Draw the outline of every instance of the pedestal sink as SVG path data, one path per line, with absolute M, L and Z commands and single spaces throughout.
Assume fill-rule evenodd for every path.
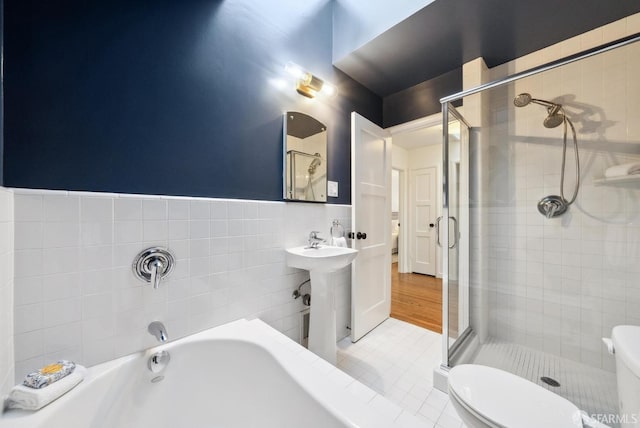
M 288 266 L 296 268 L 308 270 L 310 274 L 312 294 L 310 313 L 309 337 L 308 346 L 309 350 L 334 365 L 336 364 L 336 319 L 335 284 L 329 281 L 330 274 L 350 264 L 355 258 L 358 251 L 350 248 L 327 246 L 318 246 L 317 248 L 301 247 L 286 249 L 286 261 Z

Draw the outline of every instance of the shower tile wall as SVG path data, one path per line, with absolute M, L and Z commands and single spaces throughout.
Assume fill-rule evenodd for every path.
M 612 327 L 618 324 L 640 324 L 640 184 L 595 186 L 594 179 L 602 177 L 607 167 L 640 159 L 640 46 L 636 44 L 516 82 L 511 86 L 490 92 L 491 122 L 487 130 L 490 140 L 490 192 L 484 205 L 489 215 L 489 332 L 491 336 L 518 343 L 598 367 L 614 370 L 614 361 L 602 346 L 601 337 L 608 337 Z M 562 127 L 547 129 L 542 126 L 547 111 L 537 104 L 518 109 L 513 106 L 513 97 L 522 92 L 530 92 L 535 97 L 562 103 L 577 129 L 582 169 L 580 193 L 576 202 L 564 216 L 548 220 L 537 212 L 536 203 L 544 196 L 559 193 L 562 152 Z M 568 146 L 565 196 L 570 197 L 574 184 L 573 151 Z M 549 58 L 540 53 L 534 62 L 542 63 Z M 503 67 L 494 73 L 494 78 L 504 71 Z
M 0 397 L 7 393 L 14 384 L 14 350 L 13 343 L 14 339 L 13 324 L 13 192 L 0 187 Z
M 303 308 L 302 302 L 291 298 L 292 290 L 308 277 L 307 272 L 285 267 L 284 247 L 304 245 L 310 230 L 319 230 L 327 237 L 332 219 L 340 219 L 348 228 L 350 224 L 350 206 L 128 195 L 20 190 L 15 189 L 15 342 L 16 378 L 50 360 L 68 358 L 86 365 L 92 365 L 154 345 L 156 340 L 145 331 L 148 323 L 156 319 L 164 322 L 172 340 L 234 319 L 258 317 L 295 340 L 299 337 L 299 313 Z M 175 254 L 177 262 L 171 277 L 157 290 L 135 279 L 130 268 L 135 256 L 141 249 L 154 245 L 168 246 Z M 346 337 L 350 315 L 350 268 L 333 274 L 338 287 L 338 338 Z

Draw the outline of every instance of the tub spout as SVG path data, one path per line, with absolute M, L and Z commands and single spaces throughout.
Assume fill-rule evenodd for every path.
M 158 321 L 153 321 L 155 322 L 150 323 L 148 327 L 148 332 L 154 336 L 155 336 L 157 340 L 161 342 L 165 342 L 168 340 L 168 336 L 167 331 L 165 327 L 162 323 Z

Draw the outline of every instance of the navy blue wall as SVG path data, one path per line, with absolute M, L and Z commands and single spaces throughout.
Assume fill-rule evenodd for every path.
M 406 89 L 384 97 L 383 102 L 383 120 L 385 128 L 403 123 L 437 113 L 441 112 L 440 98 L 456 93 L 462 90 L 463 86 L 462 77 L 462 68 L 460 67 L 432 79 L 428 80 Z M 457 106 L 462 105 L 462 99 L 453 104 Z
M 173 0 L 51 0 L 5 0 L 5 70 L 4 185 L 18 187 L 275 200 L 282 199 L 282 113 L 287 110 L 306 111 L 329 126 L 329 179 L 340 182 L 340 197 L 329 200 L 335 203 L 350 203 L 350 164 L 349 113 L 354 109 L 378 124 L 382 123 L 382 100 L 331 66 L 332 1 L 242 0 L 193 0 L 181 2 Z M 283 64 L 291 60 L 339 86 L 339 96 L 325 101 L 309 101 L 294 92 L 291 81 L 282 89 L 280 79 L 288 79 Z

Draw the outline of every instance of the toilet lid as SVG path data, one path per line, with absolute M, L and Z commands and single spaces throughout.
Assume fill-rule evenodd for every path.
M 507 372 L 487 366 L 469 364 L 457 366 L 451 369 L 448 379 L 450 391 L 461 405 L 482 418 L 502 427 L 537 428 L 541 427 L 552 428 L 583 427 L 580 410 L 573 404 L 567 400 L 527 380 Z

